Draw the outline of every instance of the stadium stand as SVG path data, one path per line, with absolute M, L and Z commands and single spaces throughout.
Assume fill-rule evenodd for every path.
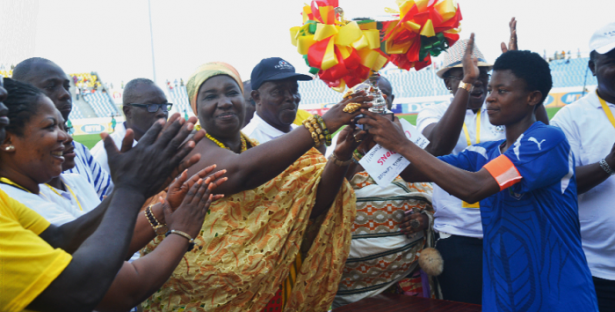
M 169 102 L 173 103 L 173 110 L 181 113 L 186 112 L 190 112 L 192 111 L 190 106 L 188 97 L 187 92 L 185 86 L 178 86 L 172 89 L 167 88 L 168 93 L 169 97 Z
M 78 106 L 73 104 L 73 106 L 70 114 L 69 117 L 70 120 L 81 119 L 83 119 L 84 118 Z
M 111 98 L 108 93 L 98 92 L 100 91 L 96 91 L 91 93 L 89 92 L 83 95 L 83 99 L 92 106 L 94 111 L 98 117 L 108 117 L 112 115 L 117 115 L 118 113 L 117 109 Z
M 553 88 L 577 87 L 581 87 L 584 85 L 590 86 L 597 85 L 597 80 L 588 69 L 588 64 L 589 58 L 575 58 L 577 59 L 558 60 L 554 60 L 549 63 L 553 80 Z
M 76 74 L 70 74 L 70 76 L 74 78 L 73 82 L 75 81 L 75 77 L 77 78 L 75 84 L 78 85 L 82 82 L 82 87 L 91 88 L 93 88 L 97 86 L 98 78 L 98 76 L 94 74 L 88 73 L 78 73 Z
M 12 70 L 8 69 L 10 70 L 0 69 L 0 75 L 4 77 L 12 77 Z

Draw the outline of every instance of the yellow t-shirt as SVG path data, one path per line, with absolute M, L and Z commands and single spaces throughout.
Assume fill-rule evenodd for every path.
M 298 109 L 297 111 L 296 118 L 293 123 L 296 125 L 301 126 L 303 122 L 303 121 L 312 116 L 313 115 L 304 110 Z
M 10 197 L 4 192 L 0 190 L 0 311 L 22 311 L 63 272 L 72 259 L 71 255 L 60 249 L 55 249 L 38 236 L 51 224 L 38 214 Z

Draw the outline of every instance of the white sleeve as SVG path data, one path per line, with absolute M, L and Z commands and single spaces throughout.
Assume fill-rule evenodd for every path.
M 559 110 L 550 122 L 550 125 L 558 127 L 563 131 L 570 145 L 572 151 L 575 157 L 576 166 L 587 165 L 581 163 L 581 138 L 579 130 L 574 118 L 573 117 L 574 114 L 573 109 L 576 107 L 570 106 L 566 106 Z
M 94 159 L 107 173 L 110 173 L 110 170 L 107 159 L 107 155 L 106 151 L 104 147 L 104 142 L 101 140 L 92 148 L 90 152 Z
M 438 108 L 443 104 L 435 104 L 423 108 L 419 113 L 417 117 L 417 128 L 422 134 L 425 129 L 429 125 L 437 123 L 442 118 L 443 114 Z

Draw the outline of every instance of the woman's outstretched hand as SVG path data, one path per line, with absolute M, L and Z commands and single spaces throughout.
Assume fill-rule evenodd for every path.
M 166 199 L 169 204 L 171 209 L 175 210 L 179 206 L 186 195 L 188 191 L 199 179 L 203 179 L 207 177 L 216 167 L 216 165 L 212 165 L 205 168 L 198 172 L 194 175 L 188 180 L 187 170 L 184 170 L 180 176 L 174 180 L 172 184 L 169 187 L 167 194 Z M 219 178 L 226 173 L 226 170 L 220 170 L 212 175 L 215 181 Z
M 166 222 L 169 230 L 177 230 L 182 231 L 188 234 L 192 237 L 198 236 L 207 212 L 212 202 L 225 196 L 212 194 L 216 188 L 228 179 L 219 177 L 226 172 L 224 170 L 216 172 L 204 179 L 199 176 L 205 170 L 209 169 L 209 167 L 194 175 L 190 180 L 196 179 L 184 194 L 181 203 L 174 212 L 169 202 L 170 201 L 160 198 L 162 204 Z M 184 191 L 182 191 L 176 194 L 180 194 Z
M 364 91 L 360 91 L 351 95 L 350 97 L 343 100 L 334 106 L 325 113 L 322 117 L 327 127 L 332 134 L 344 125 L 350 124 L 355 117 L 360 114 L 361 108 L 368 108 L 372 106 L 372 104 L 367 102 L 373 100 L 373 96 L 368 96 Z M 354 112 L 348 113 L 343 111 L 344 107 L 350 103 L 358 103 L 362 106 Z

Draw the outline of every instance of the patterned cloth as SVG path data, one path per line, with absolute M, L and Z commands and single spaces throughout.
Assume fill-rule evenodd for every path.
M 407 183 L 398 176 L 390 185 L 383 188 L 377 185 L 371 177 L 365 172 L 359 172 L 352 178 L 351 184 L 356 193 L 357 201 L 357 215 L 352 228 L 352 238 L 349 257 L 345 265 L 339 289 L 334 302 L 334 308 L 380 294 L 388 288 L 404 279 L 418 268 L 418 259 L 421 251 L 425 247 L 426 237 L 423 232 L 408 237 L 400 232 L 399 226 L 406 211 L 413 210 L 426 214 L 430 220 L 428 235 L 432 235 L 433 212 L 431 204 L 432 185 L 424 183 Z M 409 291 L 422 292 L 422 281 L 420 277 L 404 280 L 404 292 Z
M 257 188 L 226 197 L 212 205 L 203 225 L 201 233 L 196 239 L 196 247 L 186 254 L 172 275 L 162 288 L 143 303 L 144 311 L 261 311 L 280 288 L 289 275 L 290 268 L 296 261 L 296 256 L 300 249 L 304 258 L 284 311 L 327 311 L 333 301 L 349 251 L 351 236 L 351 228 L 355 215 L 356 198 L 348 183 L 344 183 L 328 213 L 309 224 L 309 217 L 316 198 L 316 192 L 326 160 L 317 150 L 311 149 L 277 177 Z M 152 252 L 164 237 L 159 236 L 141 251 L 145 254 Z
M 110 174 L 102 168 L 102 167 L 93 157 L 87 147 L 80 143 L 73 141 L 76 156 L 75 159 L 75 167 L 64 172 L 73 173 L 82 175 L 90 184 L 92 184 L 98 195 L 101 201 L 105 198 L 104 197 L 110 194 L 113 188 L 112 180 Z

